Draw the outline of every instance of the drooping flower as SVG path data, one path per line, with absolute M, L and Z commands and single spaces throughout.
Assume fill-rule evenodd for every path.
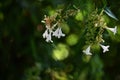
M 108 51 L 110 50 L 108 48 L 111 46 L 107 45 L 109 46 L 105 46 L 101 44 L 99 45 L 102 47 L 103 51 L 104 54 L 107 50 Z
M 43 34 L 43 38 L 46 38 L 46 42 L 53 42 L 52 39 L 51 35 L 52 37 L 52 33 L 55 26 L 56 27 L 58 23 L 54 24 L 53 26 L 51 17 L 45 15 L 44 18 L 44 20 L 40 21 L 45 24 L 46 29 L 44 33 Z
M 46 42 L 53 42 L 51 37 L 51 33 L 53 32 L 50 32 L 47 37 L 46 40 Z
M 61 28 L 59 27 L 56 29 L 57 30 L 53 32 L 53 36 L 57 37 L 58 38 L 62 37 L 60 36 L 64 37 L 65 35 L 64 33 L 63 35 Z
M 117 26 L 114 27 L 116 28 L 109 28 L 107 27 L 105 28 L 113 32 L 114 34 L 114 36 L 117 32 Z
M 54 42 L 52 41 L 52 36 L 54 36 L 58 38 L 65 36 L 65 34 L 63 34 L 60 26 L 60 21 L 58 21 L 55 23 L 54 19 L 55 20 L 55 17 L 47 16 L 46 15 L 44 16 L 44 20 L 40 21 L 45 24 L 46 29 L 45 32 L 43 33 L 43 38 L 45 38 L 46 39 L 46 42 Z M 55 30 L 55 27 L 58 26 L 58 28 Z M 54 23 L 55 23 L 55 24 Z M 54 30 L 55 30 L 55 31 Z
M 49 34 L 48 31 L 48 30 L 47 28 L 43 34 L 43 38 L 47 38 Z
M 85 50 L 83 50 L 83 54 L 84 53 L 87 55 L 92 55 L 91 51 L 90 53 L 90 47 L 92 46 L 87 46 L 89 47 Z
M 43 34 L 43 38 L 46 38 L 46 42 L 53 42 L 51 37 L 52 31 L 48 29 L 47 28 Z

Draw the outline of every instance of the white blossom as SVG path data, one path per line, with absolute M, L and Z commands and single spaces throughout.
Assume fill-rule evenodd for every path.
M 47 38 L 49 34 L 48 31 L 48 30 L 47 28 L 43 34 L 43 38 Z
M 43 38 L 46 38 L 46 42 L 54 42 L 52 40 L 52 36 L 51 38 L 53 31 L 54 27 L 56 27 L 58 23 L 54 24 L 52 27 L 50 24 L 46 24 L 46 29 L 44 33 L 43 34 Z M 46 21 L 43 20 L 42 22 L 44 23 Z
M 92 53 L 90 51 L 90 46 L 87 46 L 89 47 L 85 50 L 83 50 L 83 54 L 84 53 L 87 55 L 92 55 Z
M 43 38 L 46 38 L 46 42 L 53 42 L 51 38 L 51 36 L 52 30 L 46 29 L 44 33 L 43 34 Z
M 56 30 L 56 31 L 53 32 L 53 36 L 60 38 L 61 36 L 64 37 L 65 35 L 64 33 L 63 35 L 61 28 L 59 26 Z
M 99 45 L 102 47 L 103 51 L 104 54 L 107 50 L 108 51 L 110 50 L 108 48 L 111 46 L 107 45 L 109 46 L 105 46 L 101 44 Z
M 47 37 L 46 40 L 46 42 L 53 42 L 51 38 L 51 33 L 53 32 L 50 32 Z
M 48 16 L 48 18 L 45 14 L 44 19 L 45 20 L 40 21 L 45 24 L 46 29 L 44 33 L 43 34 L 43 38 L 47 39 L 46 40 L 46 42 L 54 42 L 52 40 L 52 36 L 54 36 L 58 38 L 65 36 L 66 35 L 62 33 L 61 27 L 58 26 L 60 26 L 60 22 L 58 21 L 54 24 L 53 25 L 53 20 L 54 18 Z M 58 27 L 54 32 L 54 30 L 57 25 Z
M 114 34 L 114 36 L 117 32 L 117 26 L 114 27 L 116 28 L 109 28 L 107 27 L 105 28 L 113 32 Z

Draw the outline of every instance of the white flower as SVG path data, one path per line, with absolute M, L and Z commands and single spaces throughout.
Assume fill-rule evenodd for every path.
M 60 38 L 62 35 L 62 37 L 66 35 L 64 33 L 63 35 L 61 28 L 59 27 L 53 32 L 53 31 L 57 25 L 58 26 L 60 26 L 60 21 L 58 21 L 54 24 L 53 25 L 54 19 L 53 17 L 46 16 L 45 14 L 44 19 L 45 20 L 40 21 L 45 24 L 46 29 L 42 36 L 44 36 L 42 37 L 46 39 L 46 42 L 54 42 L 52 40 L 52 36 L 54 36 L 58 38 Z
M 46 30 L 43 34 L 43 38 L 46 38 L 46 42 L 53 42 L 51 38 L 51 35 L 52 31 L 48 29 L 46 29 Z
M 59 28 L 57 28 L 56 31 L 53 32 L 53 36 L 57 37 L 59 33 Z
M 59 26 L 56 30 L 56 31 L 53 32 L 53 36 L 60 38 L 62 35 L 64 38 L 65 34 L 63 34 L 61 28 Z
M 84 53 L 87 55 L 92 55 L 92 53 L 90 51 L 90 46 L 87 46 L 89 47 L 85 50 L 83 50 L 83 54 Z
M 107 50 L 108 51 L 110 50 L 107 48 L 111 47 L 109 46 L 110 45 L 106 46 L 100 44 L 101 48 L 102 46 L 103 52 L 104 54 Z
M 117 26 L 114 27 L 116 28 L 109 28 L 107 27 L 105 28 L 113 32 L 114 34 L 114 36 L 117 32 Z
M 47 38 L 49 34 L 48 31 L 48 30 L 47 28 L 43 34 L 43 38 Z
M 50 32 L 47 37 L 46 40 L 46 42 L 53 42 L 51 38 L 51 33 L 53 32 Z

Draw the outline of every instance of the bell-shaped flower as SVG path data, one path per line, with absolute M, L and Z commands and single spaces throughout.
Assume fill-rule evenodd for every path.
M 47 28 L 43 34 L 43 38 L 46 38 L 46 42 L 53 42 L 51 38 L 51 35 L 52 31 L 48 29 Z
M 53 32 L 50 32 L 47 37 L 46 40 L 46 42 L 53 42 L 51 37 L 51 33 Z
M 107 50 L 108 51 L 110 50 L 108 48 L 111 46 L 107 45 L 109 46 L 105 46 L 101 44 L 99 45 L 102 47 L 103 51 L 104 54 Z
M 116 28 L 109 28 L 107 27 L 105 28 L 113 32 L 114 34 L 114 36 L 117 32 L 117 26 L 114 27 Z
M 61 28 L 59 26 L 56 30 L 56 31 L 53 32 L 53 36 L 60 38 L 61 36 L 64 37 L 65 35 L 64 33 L 63 35 Z
M 92 53 L 90 51 L 90 46 L 87 46 L 89 47 L 85 50 L 83 50 L 83 54 L 84 53 L 87 55 L 92 55 Z
M 48 30 L 47 28 L 43 34 L 43 38 L 47 38 L 49 34 L 48 31 Z

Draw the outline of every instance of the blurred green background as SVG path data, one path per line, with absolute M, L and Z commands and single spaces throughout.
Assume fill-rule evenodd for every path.
M 115 15 L 120 20 L 120 0 L 0 0 L 0 80 L 120 80 L 120 25 L 120 21 L 115 21 L 105 14 L 104 16 L 107 24 L 111 27 L 116 26 L 118 26 L 117 34 L 115 36 L 111 33 L 105 32 L 105 36 L 106 43 L 110 45 L 110 51 L 106 53 L 103 54 L 101 49 L 96 51 L 96 54 L 95 54 L 91 56 L 87 56 L 82 53 L 82 49 L 84 45 L 84 39 L 82 39 L 83 34 L 82 33 L 84 24 L 85 16 L 95 10 L 95 8 L 101 9 L 105 6 L 108 6 Z M 46 40 L 42 38 L 42 35 L 45 30 L 45 26 L 41 23 L 41 21 L 44 17 L 45 13 L 47 15 L 51 15 L 53 14 L 55 10 L 63 8 L 66 10 L 73 7 L 71 6 L 73 5 L 80 9 L 80 14 L 79 12 L 76 16 L 70 17 L 66 20 L 66 23 L 63 23 L 63 31 L 66 35 L 67 36 L 60 39 L 53 39 L 54 43 L 48 43 L 44 41 Z

